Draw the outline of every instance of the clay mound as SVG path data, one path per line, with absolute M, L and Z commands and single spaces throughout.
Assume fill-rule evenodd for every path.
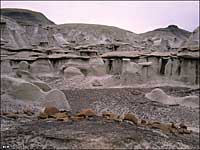
M 22 79 L 19 79 L 7 76 L 3 76 L 2 78 L 1 76 L 1 86 L 3 91 L 14 98 L 18 99 L 24 102 L 25 103 L 32 103 L 30 104 L 36 103 L 40 106 L 43 107 L 54 106 L 58 108 L 59 109 L 63 109 L 67 111 L 70 111 L 71 109 L 69 104 L 63 92 L 59 90 L 55 89 L 49 91 L 49 89 L 50 87 L 44 83 L 42 84 L 39 82 L 36 84 L 31 83 Z M 43 91 L 40 87 L 41 87 L 47 91 Z
M 21 61 L 19 64 L 19 70 L 23 70 L 28 71 L 30 66 L 28 62 L 26 61 Z
M 74 77 L 81 76 L 79 77 L 84 77 L 84 74 L 80 71 L 81 70 L 75 67 L 69 67 L 64 70 L 64 75 L 65 79 L 68 79 Z
M 165 99 L 167 100 L 169 98 L 167 94 L 162 90 L 158 88 L 154 89 L 149 93 L 146 94 L 146 97 L 151 100 L 156 101 L 161 101 Z
M 16 88 L 12 90 L 12 93 L 9 93 L 16 98 L 26 101 L 39 101 L 43 99 L 43 95 L 44 95 L 42 90 L 37 86 L 33 84 L 28 82 L 23 82 L 25 83 L 20 83 L 20 85 L 18 86 L 16 86 Z
M 197 96 L 193 96 L 177 97 L 169 96 L 162 90 L 158 88 L 155 89 L 154 89 L 149 93 L 148 93 L 144 96 L 150 100 L 159 102 L 165 104 L 173 105 L 178 104 L 182 106 L 190 107 L 195 108 L 199 108 L 199 97 Z
M 46 94 L 44 101 L 42 102 L 42 106 L 46 107 L 50 107 L 53 106 L 59 109 L 63 109 L 67 111 L 70 111 L 71 109 L 71 108 L 66 98 L 64 93 L 61 91 L 57 89 L 54 89 L 50 91 Z
M 38 74 L 47 73 L 51 73 L 53 71 L 53 67 L 50 61 L 48 60 L 38 60 L 34 62 L 30 65 L 30 72 L 33 73 Z
M 180 105 L 186 106 L 194 108 L 199 108 L 199 97 L 197 96 L 186 96 L 184 97 L 183 97 L 181 102 Z

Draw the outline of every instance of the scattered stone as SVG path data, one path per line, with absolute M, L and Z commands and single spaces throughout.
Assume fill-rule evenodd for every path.
M 66 113 L 62 113 L 60 112 L 58 113 L 53 114 L 55 115 L 51 115 L 51 117 L 56 119 L 63 118 L 68 118 L 68 115 Z
M 140 124 L 144 126 L 147 125 L 148 122 L 146 121 L 147 120 L 141 119 Z
M 82 110 L 78 113 L 76 115 L 77 117 L 81 117 L 85 118 L 92 117 L 96 116 L 96 112 L 94 110 L 90 109 L 84 109 Z
M 70 119 L 74 121 L 78 121 L 84 118 L 83 116 L 79 117 L 80 116 L 71 116 Z
M 137 115 L 130 113 L 126 113 L 128 114 L 124 114 L 124 116 L 123 120 L 126 120 L 131 122 L 137 125 L 139 124 L 139 119 L 135 116 Z
M 57 121 L 69 121 L 69 118 L 67 117 L 63 117 L 65 118 L 57 118 Z
M 113 120 L 119 120 L 119 116 L 111 112 L 102 112 L 102 116 L 106 118 L 106 119 Z
M 55 107 L 46 107 L 44 111 L 44 113 L 48 115 L 49 116 L 56 115 L 54 114 L 59 113 L 59 110 Z
M 49 116 L 45 113 L 41 112 L 38 117 L 40 119 L 47 119 L 48 117 Z
M 183 123 L 182 123 L 178 126 L 183 129 L 187 129 L 187 126 Z
M 23 110 L 24 114 L 29 115 L 27 116 L 31 116 L 35 113 L 30 109 L 27 109 Z
M 13 113 L 9 112 L 11 113 L 7 113 L 6 116 L 6 117 L 14 119 L 20 118 L 19 117 L 17 114 Z

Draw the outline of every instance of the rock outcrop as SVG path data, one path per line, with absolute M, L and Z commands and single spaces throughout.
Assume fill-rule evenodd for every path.
M 141 34 L 140 34 L 143 39 L 143 45 L 147 48 L 153 50 L 166 51 L 170 51 L 177 50 L 189 37 L 191 33 L 185 30 L 178 28 L 178 26 L 174 25 L 169 25 L 169 26 L 165 28 L 161 28 L 151 31 Z
M 144 96 L 150 100 L 158 102 L 163 104 L 174 105 L 179 105 L 187 107 L 195 108 L 199 108 L 199 102 L 200 100 L 198 96 L 193 96 L 177 97 L 167 95 L 164 91 L 158 88 L 155 88 L 157 89 L 153 89 L 150 93 L 148 93 Z
M 6 94 L 10 95 L 14 98 L 18 99 L 25 102 L 26 103 L 33 103 L 37 104 L 42 107 L 54 106 L 60 109 L 63 109 L 69 111 L 71 110 L 70 106 L 64 94 L 64 93 L 59 90 L 55 89 L 50 90 L 50 88 L 48 85 L 35 82 L 37 83 L 35 84 L 24 80 L 22 79 L 6 76 L 5 75 L 1 77 L 1 89 L 3 92 L 4 90 Z
M 54 23 L 44 16 L 42 13 L 29 10 L 23 9 L 15 9 L 4 8 L 2 9 L 1 10 L 1 15 L 8 17 L 14 20 L 18 23 L 24 25 L 31 25 L 35 24 L 48 25 L 54 25 Z

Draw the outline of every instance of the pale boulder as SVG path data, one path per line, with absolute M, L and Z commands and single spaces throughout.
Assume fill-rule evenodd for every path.
M 53 106 L 58 108 L 59 109 L 63 109 L 69 111 L 71 110 L 70 106 L 66 98 L 64 93 L 62 91 L 55 89 L 49 91 L 49 87 L 47 85 L 39 83 L 41 85 L 37 87 L 38 83 L 33 85 L 34 81 L 33 83 L 23 80 L 24 79 L 15 78 L 7 76 L 2 76 L 1 79 L 1 90 L 3 90 L 9 95 L 16 99 L 18 99 L 25 102 L 26 103 L 34 103 L 41 107 Z M 43 89 L 39 88 L 42 87 Z
M 81 70 L 75 67 L 69 67 L 65 69 L 64 72 L 64 77 L 65 79 L 69 79 L 74 77 L 78 77 L 76 76 L 83 78 L 84 76 L 84 74 L 80 71 Z
M 21 61 L 19 64 L 18 70 L 19 68 L 19 70 L 23 70 L 28 71 L 30 67 L 29 63 L 26 61 Z
M 189 107 L 194 108 L 199 108 L 199 102 L 200 100 L 198 96 L 186 96 L 182 98 L 181 99 L 180 105 Z
M 46 93 L 46 95 L 43 102 L 42 101 L 42 106 L 45 107 L 49 107 L 53 106 L 59 109 L 63 109 L 67 111 L 70 111 L 71 109 L 71 108 L 66 98 L 65 94 L 61 91 L 57 89 L 54 89 Z
M 30 72 L 32 73 L 39 74 L 48 73 L 52 73 L 53 71 L 53 67 L 50 61 L 46 59 L 41 59 L 37 60 L 30 65 Z

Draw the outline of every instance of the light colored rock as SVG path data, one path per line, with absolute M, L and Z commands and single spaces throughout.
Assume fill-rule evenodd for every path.
M 28 71 L 30 67 L 29 63 L 26 61 L 21 61 L 19 64 L 19 68 L 17 69 L 22 70 Z
M 15 97 L 22 100 L 27 101 L 41 101 L 44 97 L 44 92 L 37 86 L 31 83 L 27 82 L 22 82 L 24 83 L 20 83 L 16 88 L 14 88 L 10 94 Z
M 56 107 L 60 109 L 69 110 L 67 111 L 71 110 L 70 106 L 66 98 L 64 93 L 62 91 L 55 89 L 54 89 L 47 92 L 42 91 L 45 89 L 47 91 L 46 87 L 47 88 L 48 88 L 45 84 L 41 84 L 40 83 L 40 87 L 34 84 L 26 81 L 22 79 L 15 78 L 7 76 L 3 76 L 2 78 L 1 76 L 1 86 L 2 90 L 6 91 L 7 94 L 12 96 L 12 97 L 28 103 L 36 103 L 41 107 L 45 107 L 52 106 Z M 41 85 L 43 86 L 43 90 L 41 88 L 40 89 Z
M 149 99 L 149 100 L 156 101 L 161 103 L 170 105 L 179 104 L 179 105 L 193 108 L 199 108 L 199 97 L 197 96 L 191 96 L 179 97 L 175 97 L 167 95 L 164 91 L 158 88 L 154 89 L 151 92 L 146 94 L 145 97 Z
M 42 106 L 45 107 L 49 107 L 53 106 L 59 109 L 63 109 L 69 111 L 71 110 L 71 108 L 66 98 L 65 94 L 61 91 L 57 89 L 54 89 L 48 92 L 47 93 L 43 102 L 42 101 Z
M 163 104 L 172 105 L 179 104 L 181 101 L 181 99 L 177 97 L 169 96 L 162 90 L 158 88 L 155 88 L 157 89 L 153 89 L 150 93 L 148 93 L 144 96 L 150 100 L 155 101 L 156 101 Z
M 140 68 L 140 66 L 136 63 L 132 62 L 128 59 L 124 59 L 123 62 L 122 74 L 123 73 L 127 73 L 125 72 L 134 73 L 139 72 Z
M 127 85 L 139 83 L 142 81 L 141 70 L 140 66 L 137 64 L 133 62 L 130 62 L 130 60 L 125 60 L 123 61 L 123 65 L 121 79 L 122 84 Z
M 18 88 L 16 87 L 20 85 L 20 84 L 25 82 L 25 80 L 17 78 L 14 78 L 7 75 L 1 75 L 1 90 L 5 90 L 9 92 L 11 92 L 14 88 Z
M 106 67 L 104 63 L 102 58 L 96 57 L 92 58 L 91 58 L 89 62 L 89 64 L 91 67 L 90 74 L 89 72 L 90 75 L 101 76 L 106 74 Z
M 33 74 L 29 72 L 24 70 L 18 70 L 20 69 L 16 70 L 16 76 L 19 78 L 21 78 L 28 81 L 34 80 L 38 80 L 37 79 Z
M 41 81 L 37 78 L 31 73 L 27 71 L 23 70 L 17 70 L 16 72 L 16 76 L 27 81 L 27 82 L 31 82 L 33 84 L 37 86 L 42 90 L 45 92 L 50 91 L 51 89 L 51 87 L 47 84 L 45 82 Z
M 153 63 L 151 64 L 153 65 L 151 65 L 153 69 L 153 72 L 155 72 L 155 76 L 159 75 L 160 73 L 160 66 L 159 62 L 160 64 L 159 59 L 158 57 L 148 57 L 148 61 Z
M 137 64 L 140 66 L 141 74 L 143 82 L 146 82 L 152 79 L 156 79 L 156 74 L 155 70 L 152 65 L 152 62 L 141 62 Z
M 172 71 L 173 63 L 171 59 L 169 59 L 165 67 L 165 74 L 164 72 L 165 76 L 166 76 L 170 78 L 172 75 Z
M 186 96 L 182 98 L 181 99 L 180 105 L 181 105 L 194 108 L 199 108 L 199 97 L 197 96 Z
M 53 67 L 50 61 L 46 59 L 40 59 L 38 60 L 37 60 L 30 65 L 30 72 L 33 73 L 38 74 L 49 73 L 53 72 Z
M 158 88 L 155 88 L 157 89 L 153 89 L 149 94 L 148 92 L 145 96 L 149 99 L 153 101 L 163 102 L 161 101 L 166 100 L 169 98 L 167 94 L 162 90 Z
M 147 67 L 152 65 L 152 62 L 141 62 L 137 64 L 145 67 Z
M 172 68 L 172 78 L 173 80 L 177 80 L 180 74 L 180 61 L 177 59 L 173 59 L 172 65 L 173 63 Z
M 180 65 L 181 69 L 180 74 L 180 79 L 183 83 L 184 82 L 192 84 L 195 84 L 196 76 L 196 68 L 197 70 L 195 62 L 191 60 L 184 59 L 184 61 L 183 59 Z
M 64 78 L 67 79 L 79 76 L 82 77 L 84 77 L 84 75 L 80 70 L 80 69 L 73 67 L 69 67 L 65 69 L 64 72 Z
M 12 71 L 12 67 L 9 60 L 1 60 L 1 74 L 11 74 L 13 70 Z
M 32 82 L 35 86 L 36 85 L 45 92 L 47 92 L 51 90 L 52 89 L 49 85 L 44 82 L 40 81 L 36 80 L 38 81 L 31 81 L 31 84 Z
M 22 79 L 10 77 L 8 76 L 2 76 L 1 79 L 1 86 L 2 90 L 4 90 L 9 94 L 18 99 L 26 101 L 37 101 L 42 100 L 42 99 L 44 96 L 43 91 L 37 86 L 33 84 Z

